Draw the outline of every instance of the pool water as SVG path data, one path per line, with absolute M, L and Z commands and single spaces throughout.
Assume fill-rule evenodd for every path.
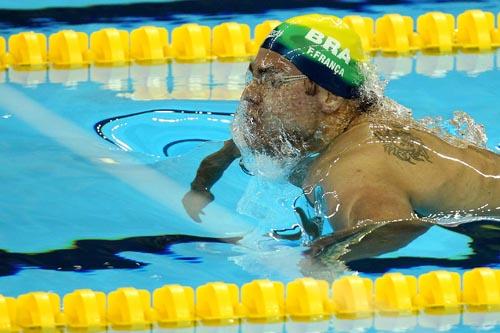
M 308 274 L 305 248 L 300 242 L 271 239 L 267 234 L 272 228 L 285 228 L 298 221 L 290 206 L 301 191 L 289 184 L 273 183 L 247 175 L 237 163 L 233 163 L 213 189 L 216 200 L 205 208 L 201 225 L 192 221 L 183 209 L 181 202 L 201 160 L 221 147 L 223 141 L 230 137 L 229 126 L 243 88 L 247 63 L 215 63 L 191 64 L 174 63 L 161 65 L 82 69 L 69 71 L 57 70 L 26 72 L 12 70 L 0 74 L 0 175 L 2 186 L 0 193 L 0 293 L 13 296 L 33 290 L 49 290 L 64 294 L 78 288 L 90 288 L 107 292 L 123 285 L 151 290 L 167 283 L 177 283 L 195 287 L 210 281 L 220 280 L 241 285 L 253 279 L 266 278 L 287 282 Z M 430 116 L 451 119 L 454 111 L 464 111 L 485 127 L 488 149 L 500 153 L 500 112 L 497 105 L 500 76 L 500 51 L 482 54 L 458 54 L 439 57 L 419 54 L 412 57 L 390 58 L 376 57 L 373 61 L 383 76 L 389 79 L 386 94 L 411 109 L 416 119 Z M 435 227 L 399 251 L 381 256 L 355 268 L 363 276 L 374 278 L 389 270 L 415 275 L 441 268 L 459 272 L 478 266 L 500 267 L 498 248 L 473 243 L 464 235 Z M 339 321 L 307 324 L 287 323 L 287 332 L 349 330 L 353 327 L 388 329 L 388 323 L 379 318 L 377 323 Z M 212 25 L 216 22 L 234 20 L 254 23 L 267 18 L 281 19 L 317 9 L 269 11 L 263 16 L 190 16 L 182 19 Z M 496 316 L 465 314 L 460 325 L 460 316 L 442 317 L 441 329 L 467 330 L 467 325 L 495 325 Z M 69 27 L 89 32 L 97 30 L 104 24 L 92 22 L 87 24 L 45 24 L 35 30 L 47 33 Z M 390 7 L 415 17 L 431 5 L 419 7 Z M 133 23 L 125 20 L 112 25 L 128 29 L 149 23 L 136 18 Z M 470 5 L 439 4 L 440 9 L 458 13 Z M 418 318 L 423 331 L 434 328 L 433 319 Z M 372 6 L 364 14 L 376 16 L 387 8 L 383 6 Z M 0 35 L 21 30 L 27 27 L 3 27 Z M 479 2 L 476 7 L 491 10 L 492 2 Z M 154 22 L 172 27 L 181 21 Z M 264 327 L 246 327 L 247 331 L 258 331 Z M 345 9 L 337 13 L 341 16 L 351 12 Z M 410 319 L 405 325 L 416 330 Z M 337 12 L 332 9 L 320 9 L 327 12 Z

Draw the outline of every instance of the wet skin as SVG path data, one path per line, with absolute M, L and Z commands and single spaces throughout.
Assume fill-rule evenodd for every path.
M 338 232 L 317 241 L 312 248 L 313 253 L 319 253 L 327 246 L 352 233 L 368 231 L 367 235 L 359 242 L 350 246 L 351 252 L 343 256 L 344 260 L 355 260 L 396 250 L 406 245 L 423 233 L 432 225 L 431 221 L 419 217 L 432 217 L 437 218 L 455 214 L 489 217 L 500 217 L 500 156 L 485 150 L 474 148 L 457 148 L 426 132 L 415 130 L 404 131 L 399 128 L 386 126 L 383 142 L 379 134 L 369 122 L 362 121 L 336 138 L 328 148 L 314 161 L 303 185 L 304 189 L 317 184 L 321 185 L 326 193 L 331 193 L 325 198 L 331 214 L 330 223 Z M 407 145 L 401 144 L 401 135 L 408 135 L 414 142 Z M 372 226 L 379 223 L 382 226 L 371 230 Z M 408 156 L 407 151 L 413 151 L 413 156 Z
M 489 151 L 474 147 L 458 148 L 425 131 L 404 126 L 400 123 L 376 116 L 384 110 L 371 110 L 369 114 L 361 111 L 361 104 L 355 100 L 347 100 L 333 95 L 307 79 L 284 85 L 273 85 L 265 82 L 284 72 L 286 76 L 302 74 L 297 68 L 274 52 L 262 49 L 250 67 L 255 79 L 244 90 L 241 100 L 247 104 L 246 112 L 250 129 L 254 135 L 245 142 L 254 151 L 272 154 L 279 152 L 274 139 L 278 129 L 290 133 L 290 142 L 303 153 L 320 153 L 300 180 L 294 179 L 295 184 L 302 187 L 311 202 L 315 202 L 311 189 L 318 185 L 322 187 L 329 214 L 329 221 L 336 233 L 319 239 L 312 245 L 312 253 L 320 253 L 325 248 L 350 235 L 364 233 L 363 239 L 350 246 L 351 251 L 342 257 L 345 261 L 375 256 L 401 248 L 433 226 L 431 219 L 452 214 L 500 217 L 500 156 Z M 226 142 L 222 149 L 206 158 L 197 173 L 192 192 L 185 197 L 198 196 L 197 204 L 191 205 L 192 200 L 183 201 L 188 212 L 196 219 L 203 206 L 213 199 L 207 197 L 211 186 L 222 175 L 223 171 L 240 153 L 231 140 Z

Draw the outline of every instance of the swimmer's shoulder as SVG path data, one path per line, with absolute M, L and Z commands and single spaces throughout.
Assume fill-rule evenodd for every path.
M 479 169 L 492 173 L 496 173 L 500 167 L 500 155 L 475 147 L 455 147 L 432 133 L 416 128 L 407 129 L 397 124 L 388 124 L 363 121 L 353 126 L 333 140 L 314 162 L 312 168 L 323 168 L 335 164 L 338 168 L 342 165 L 355 165 L 362 168 L 366 168 L 371 172 L 378 167 L 388 171 L 393 175 L 400 173 L 405 175 L 409 172 L 419 171 L 426 176 L 435 176 L 445 168 L 452 173 L 460 173 L 464 164 L 455 161 L 462 161 Z
M 373 174 L 377 174 L 379 170 L 383 170 L 387 171 L 387 158 L 381 153 L 380 148 L 372 142 L 373 135 L 369 122 L 363 122 L 352 127 L 347 131 L 335 138 L 325 150 L 314 160 L 309 169 L 309 173 L 305 183 L 316 183 L 326 180 L 328 177 L 330 181 L 337 177 L 342 178 L 347 178 L 354 176 Z
M 423 138 L 420 133 L 398 129 L 394 126 L 382 125 L 367 121 L 363 121 L 350 128 L 331 142 L 328 148 L 324 150 L 311 166 L 308 180 L 313 183 L 327 174 L 332 175 L 329 180 L 333 181 L 335 177 L 345 178 L 350 177 L 361 177 L 375 181 L 393 182 L 400 188 L 413 187 L 415 181 L 424 184 L 429 176 L 435 177 L 439 168 L 435 168 L 429 152 L 436 143 L 427 137 Z M 427 149 L 428 145 L 431 149 Z
M 499 175 L 499 155 L 477 148 L 462 148 L 451 145 L 434 134 L 418 129 L 407 129 L 364 122 L 354 126 L 334 140 L 326 150 L 321 153 L 311 166 L 310 171 L 305 183 L 312 184 L 321 182 L 327 187 L 350 190 L 373 184 L 389 187 L 393 186 L 407 193 L 416 206 L 435 208 L 452 207 L 458 202 L 465 206 L 473 207 L 477 201 L 485 201 L 485 194 L 489 193 L 487 199 L 493 203 L 500 193 L 500 180 L 482 176 L 484 174 Z M 477 200 L 470 194 L 471 192 L 478 193 Z

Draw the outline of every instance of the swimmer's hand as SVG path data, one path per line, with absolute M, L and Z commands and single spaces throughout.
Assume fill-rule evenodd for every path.
M 200 214 L 203 214 L 202 209 L 215 199 L 210 191 L 211 187 L 220 179 L 224 172 L 237 157 L 240 157 L 240 151 L 232 140 L 228 140 L 224 142 L 224 146 L 218 151 L 204 158 L 197 170 L 196 176 L 191 185 L 191 190 L 186 194 L 182 200 L 182 202 L 187 213 L 194 221 L 201 223 Z
M 186 193 L 182 200 L 183 206 L 187 213 L 192 219 L 198 223 L 201 223 L 200 214 L 204 215 L 203 208 L 207 206 L 207 205 L 214 200 L 214 196 L 210 191 L 202 190 L 196 190 L 192 189 Z

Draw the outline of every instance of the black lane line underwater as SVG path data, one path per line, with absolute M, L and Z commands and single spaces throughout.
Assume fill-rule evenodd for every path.
M 61 271 L 86 272 L 113 268 L 118 269 L 139 269 L 150 264 L 124 258 L 118 255 L 123 252 L 133 252 L 157 254 L 169 256 L 176 260 L 180 260 L 195 264 L 203 262 L 201 257 L 185 257 L 177 255 L 170 247 L 176 244 L 204 242 L 237 244 L 241 238 L 220 238 L 202 237 L 176 234 L 178 235 L 169 235 L 132 237 L 118 240 L 76 240 L 71 248 L 59 249 L 37 253 L 17 253 L 0 250 L 0 276 L 14 275 L 22 269 L 34 267 L 41 269 Z M 468 269 L 485 266 L 497 267 L 500 263 L 500 225 L 488 221 L 469 223 L 452 228 L 445 228 L 467 236 L 471 238 L 470 247 L 472 253 L 457 259 L 422 257 L 370 258 L 355 260 L 346 263 L 348 268 L 363 273 L 383 273 L 396 269 L 405 269 L 426 266 L 434 266 L 444 268 Z M 311 261 L 319 258 L 311 257 Z M 325 265 L 325 271 L 329 267 Z
M 175 145 L 190 142 L 205 142 L 209 141 L 208 139 L 204 139 L 192 138 L 194 139 L 190 139 L 176 140 L 171 142 L 164 146 L 163 151 L 164 155 L 167 157 L 169 157 L 169 149 Z
M 100 121 L 95 124 L 94 127 L 95 132 L 102 138 L 107 141 L 117 146 L 118 146 L 114 141 L 106 136 L 103 132 L 103 127 L 109 123 L 117 120 L 131 117 L 144 114 L 151 113 L 160 112 L 165 113 L 165 112 L 177 114 L 186 114 L 209 115 L 213 115 L 222 116 L 233 117 L 234 113 L 215 112 L 207 111 L 181 110 L 177 109 L 153 109 L 149 110 L 108 118 Z M 169 157 L 169 149 L 178 144 L 190 142 L 205 142 L 210 141 L 209 139 L 195 138 L 188 139 L 176 140 L 166 144 L 163 149 L 163 152 L 166 157 Z
M 0 276 L 14 275 L 23 269 L 34 267 L 47 270 L 85 272 L 107 269 L 139 269 L 150 264 L 121 257 L 120 252 L 134 252 L 166 255 L 171 257 L 175 260 L 180 260 L 195 264 L 203 262 L 201 257 L 190 257 L 178 255 L 171 249 L 172 245 L 190 243 L 226 243 L 235 244 L 242 238 L 238 237 L 230 238 L 221 238 L 203 237 L 178 234 L 172 235 L 148 236 L 133 237 L 116 240 L 102 240 L 98 239 L 76 240 L 70 248 L 53 250 L 45 252 L 33 253 L 17 253 L 0 250 Z
M 430 3 L 435 3 L 435 0 L 363 0 L 353 1 L 309 0 L 270 0 L 266 1 L 238 0 L 238 6 L 234 6 L 234 0 L 221 0 L 215 1 L 193 0 L 170 1 L 162 3 L 150 3 L 146 0 L 142 3 L 128 4 L 115 4 L 88 6 L 89 7 L 49 8 L 32 10 L 10 9 L 0 9 L 0 22 L 4 25 L 16 26 L 16 28 L 27 27 L 41 27 L 53 25 L 54 23 L 79 24 L 105 22 L 109 24 L 122 22 L 133 23 L 139 23 L 146 19 L 162 21 L 168 20 L 172 24 L 178 24 L 189 23 L 188 19 L 184 18 L 185 14 L 195 14 L 207 16 L 218 16 L 219 19 L 224 20 L 226 16 L 230 16 L 225 20 L 232 19 L 233 14 L 253 14 L 266 13 L 271 10 L 289 9 L 302 9 L 313 8 L 317 11 L 317 7 L 358 12 L 374 12 L 372 6 L 381 5 L 385 6 Z M 456 2 L 456 0 L 440 0 L 439 3 Z M 475 0 L 480 3 L 488 1 Z

